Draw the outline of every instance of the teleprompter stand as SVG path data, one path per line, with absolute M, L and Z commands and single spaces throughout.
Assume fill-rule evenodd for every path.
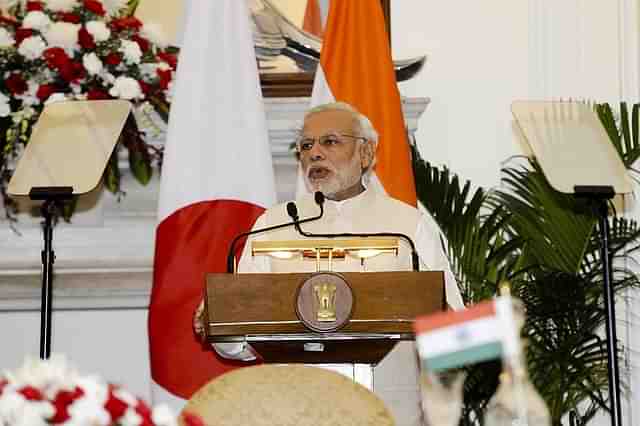
M 42 269 L 41 316 L 40 327 L 40 359 L 49 359 L 51 350 L 52 308 L 53 266 L 55 259 L 55 253 L 52 246 L 53 238 L 53 220 L 61 209 L 64 202 L 72 199 L 73 195 L 73 187 L 33 187 L 29 193 L 30 200 L 40 200 L 44 201 L 40 210 L 44 219 L 43 224 L 44 249 L 41 253 Z
M 617 194 L 626 194 L 632 191 L 631 181 L 623 164 L 592 107 L 584 103 L 570 102 L 517 101 L 512 104 L 512 111 L 518 124 L 537 159 L 547 179 L 553 188 L 561 192 L 590 200 L 598 216 L 604 284 L 603 288 L 606 317 L 607 354 L 611 420 L 612 426 L 622 426 L 620 391 L 620 377 L 618 364 L 614 289 L 612 285 L 612 263 L 609 246 L 608 202 Z
M 30 139 L 9 184 L 8 191 L 9 195 L 16 198 L 27 197 L 35 201 L 43 201 L 40 209 L 43 219 L 44 248 L 41 254 L 42 268 L 40 355 L 41 359 L 49 359 L 51 352 L 53 282 L 53 267 L 55 260 L 55 254 L 53 248 L 53 230 L 54 222 L 64 204 L 75 196 L 84 194 L 97 187 L 131 110 L 130 102 L 117 100 L 106 101 L 75 101 L 55 103 L 46 106 L 34 128 Z

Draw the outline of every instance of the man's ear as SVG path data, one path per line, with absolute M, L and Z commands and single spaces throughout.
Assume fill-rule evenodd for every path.
M 360 149 L 361 169 L 365 170 L 372 166 L 371 165 L 373 161 L 374 155 L 373 149 L 374 145 L 372 141 L 366 141 L 365 143 L 361 144 Z

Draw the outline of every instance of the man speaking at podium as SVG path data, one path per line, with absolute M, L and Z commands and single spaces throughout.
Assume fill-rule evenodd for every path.
M 296 142 L 296 149 L 308 194 L 295 201 L 299 217 L 303 219 L 318 216 L 320 209 L 312 193 L 319 191 L 325 195 L 324 214 L 320 219 L 300 225 L 304 233 L 325 234 L 350 233 L 375 233 L 388 232 L 405 234 L 414 241 L 420 260 L 420 269 L 444 271 L 447 304 L 455 310 L 463 307 L 462 299 L 447 259 L 441 247 L 439 230 L 432 218 L 414 207 L 389 197 L 372 176 L 378 136 L 369 119 L 346 103 L 337 102 L 318 106 L 307 112 L 301 132 Z M 412 342 L 402 342 L 374 369 L 375 391 L 396 415 L 404 418 L 403 424 L 412 424 L 419 419 L 416 357 Z M 251 256 L 252 241 L 286 241 L 304 239 L 297 227 L 289 226 L 272 231 L 259 233 L 247 239 L 238 267 L 239 273 L 316 272 L 316 261 L 312 259 L 278 259 L 267 256 Z M 331 271 L 339 272 L 412 271 L 411 249 L 409 243 L 401 239 L 398 256 L 386 254 L 364 259 L 347 256 L 333 261 Z M 286 204 L 280 204 L 266 211 L 255 223 L 253 230 L 286 223 L 292 220 Z M 255 359 L 251 347 L 238 343 L 214 344 L 217 353 L 226 358 L 249 361 Z
M 295 201 L 300 218 L 308 218 L 319 215 L 319 208 L 312 193 L 319 191 L 325 195 L 324 213 L 321 219 L 300 225 L 305 232 L 326 234 L 345 233 L 375 233 L 388 232 L 405 234 L 413 240 L 419 253 L 421 270 L 444 270 L 447 302 L 452 309 L 459 309 L 463 307 L 462 299 L 447 259 L 441 247 L 440 232 L 432 218 L 414 207 L 389 197 L 379 184 L 370 182 L 375 159 L 376 146 L 378 137 L 368 118 L 346 103 L 336 102 L 315 107 L 307 112 L 301 132 L 296 142 L 296 147 L 304 180 L 309 193 Z M 267 256 L 251 256 L 251 241 L 278 241 L 304 239 L 293 225 L 273 231 L 258 234 L 248 238 L 238 266 L 239 273 L 300 272 L 315 272 L 316 261 L 308 260 L 277 259 Z M 332 263 L 332 270 L 338 272 L 408 271 L 412 269 L 410 245 L 401 239 L 398 256 L 382 255 L 366 259 L 345 257 Z M 254 223 L 253 230 L 291 221 L 285 202 L 268 210 Z

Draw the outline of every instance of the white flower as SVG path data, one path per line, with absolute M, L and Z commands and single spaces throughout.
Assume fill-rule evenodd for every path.
M 102 404 L 102 405 L 106 402 L 108 395 L 108 391 L 106 385 L 98 378 L 94 376 L 88 376 L 80 378 L 76 381 L 77 386 L 81 388 L 84 392 L 87 398 L 90 398 L 96 400 L 98 404 Z
M 161 26 L 153 22 L 145 23 L 144 24 L 141 30 L 142 36 L 148 39 L 153 43 L 161 48 L 167 47 L 168 43 L 167 37 L 163 30 Z
M 128 408 L 123 416 L 119 420 L 119 425 L 124 426 L 139 426 L 142 422 L 142 417 L 132 408 Z
M 46 7 L 52 11 L 57 12 L 71 12 L 77 4 L 77 0 L 46 0 Z
M 6 117 L 11 113 L 11 109 L 9 103 L 10 98 L 1 93 L 0 94 L 0 117 Z
M 114 75 L 108 72 L 106 72 L 102 74 L 101 77 L 105 83 L 109 84 L 107 85 L 112 85 L 114 84 L 116 79 Z
M 12 374 L 8 372 L 6 375 L 10 382 L 16 386 L 20 387 L 25 386 L 30 386 L 45 390 L 49 388 L 67 388 L 65 384 L 74 383 L 78 376 L 78 372 L 69 366 L 64 356 L 58 354 L 54 354 L 47 360 L 42 360 L 28 356 L 22 367 Z M 28 94 L 34 97 L 39 85 L 35 81 L 29 80 L 28 85 L 29 89 Z
M 34 29 L 43 32 L 51 25 L 51 21 L 45 13 L 41 11 L 31 11 L 25 15 L 22 25 L 24 29 L 25 28 Z
M 12 424 L 19 418 L 22 413 L 26 400 L 23 396 L 15 391 L 9 391 L 9 389 L 5 389 L 0 399 L 0 424 Z
M 118 15 L 123 8 L 127 6 L 127 0 L 102 0 L 103 5 L 106 11 L 109 16 L 114 16 Z
M 118 388 L 113 391 L 113 395 L 117 398 L 126 403 L 127 405 L 134 406 L 137 404 L 137 398 L 127 391 L 121 388 Z
M 25 57 L 26 59 L 30 60 L 34 60 L 40 58 L 43 52 L 46 48 L 46 45 L 43 39 L 39 36 L 32 36 L 25 39 L 20 45 L 18 49 L 18 53 Z
M 84 67 L 90 75 L 96 75 L 102 72 L 103 68 L 103 64 L 99 57 L 93 52 L 88 54 L 83 55 L 83 65 Z
M 112 97 L 128 100 L 136 99 L 137 98 L 141 98 L 143 94 L 138 81 L 130 77 L 120 76 L 115 80 L 114 85 L 110 90 L 109 93 Z
M 144 64 L 140 64 L 139 68 L 141 76 L 142 76 L 145 81 L 149 81 L 157 76 L 156 71 L 158 68 L 159 64 L 157 63 L 142 63 Z
M 87 397 L 83 397 L 74 401 L 68 408 L 68 412 L 72 420 L 71 424 L 78 425 L 78 426 L 85 425 L 106 426 L 111 424 L 111 417 L 107 410 L 104 407 L 104 401 L 99 401 L 95 399 Z
M 4 27 L 0 27 L 0 48 L 8 47 L 12 47 L 15 43 L 15 39 L 13 37 Z
M 63 102 L 67 100 L 67 96 L 63 93 L 57 92 L 49 96 L 49 98 L 45 101 L 45 105 L 47 105 L 58 102 Z
M 68 54 L 73 55 L 74 51 L 78 49 L 78 32 L 81 25 L 64 22 L 56 22 L 50 26 L 49 30 L 45 34 L 45 38 L 51 47 L 62 47 Z
M 27 82 L 28 88 L 26 92 L 20 95 L 16 95 L 16 98 L 22 101 L 23 105 L 29 106 L 33 105 L 37 105 L 41 103 L 40 99 L 36 95 L 39 85 L 36 81 L 32 79 Z M 25 384 L 37 387 L 44 387 L 48 382 L 43 382 L 33 383 L 27 382 Z M 43 374 L 39 374 L 37 379 L 41 379 L 45 378 Z M 36 376 L 34 373 L 34 377 Z
M 156 426 L 177 426 L 176 417 L 168 406 L 164 404 L 161 404 L 153 408 L 152 415 L 152 420 Z
M 100 21 L 89 21 L 86 25 L 87 30 L 93 37 L 96 42 L 102 42 L 108 40 L 111 34 L 110 30 L 104 22 Z
M 124 62 L 131 65 L 139 64 L 142 56 L 142 52 L 138 43 L 131 41 L 127 40 L 123 40 L 121 46 L 118 50 L 123 54 Z

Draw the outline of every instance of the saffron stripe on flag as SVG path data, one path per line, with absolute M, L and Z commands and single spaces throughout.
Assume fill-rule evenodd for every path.
M 414 324 L 416 335 L 416 344 L 419 355 L 424 368 L 436 372 L 513 354 L 518 350 L 519 346 L 517 333 L 513 320 L 511 300 L 509 297 L 502 297 L 491 301 L 481 303 L 465 310 L 440 313 L 430 316 L 417 318 Z

